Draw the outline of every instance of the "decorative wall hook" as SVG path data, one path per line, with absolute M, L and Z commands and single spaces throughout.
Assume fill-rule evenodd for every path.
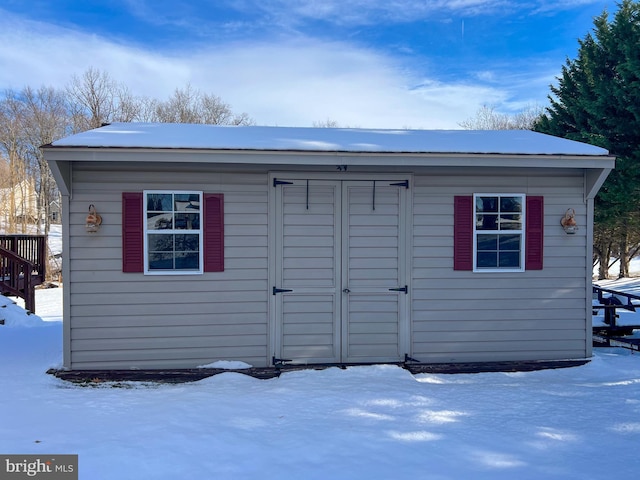
M 575 234 L 578 228 L 575 218 L 575 210 L 572 208 L 568 208 L 560 222 L 566 234 Z
M 98 231 L 100 226 L 102 222 L 102 217 L 97 213 L 95 208 L 92 203 L 89 207 L 89 213 L 86 218 L 86 223 L 85 227 L 88 233 L 94 233 Z

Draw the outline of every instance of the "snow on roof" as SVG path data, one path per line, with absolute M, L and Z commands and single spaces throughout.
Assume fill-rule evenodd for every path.
M 592 145 L 525 130 L 399 130 L 332 128 L 271 127 L 259 126 L 225 126 L 194 124 L 143 123 L 114 123 L 103 127 L 71 136 L 51 143 L 53 147 L 195 149 L 228 150 L 336 152 L 413 153 L 507 154 L 554 155 L 577 155 L 600 156 L 609 154 L 607 150 Z

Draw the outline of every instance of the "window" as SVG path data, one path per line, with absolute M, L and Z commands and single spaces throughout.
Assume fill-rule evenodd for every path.
M 513 270 L 520 271 L 524 270 L 524 209 L 524 195 L 500 195 L 475 194 L 474 199 L 474 270 Z
M 543 269 L 544 241 L 544 197 L 518 194 L 477 194 L 466 196 L 454 196 L 454 270 L 506 272 Z
M 126 273 L 140 273 L 149 271 L 145 266 L 149 261 L 147 257 L 147 234 L 195 235 L 194 222 L 196 218 L 184 215 L 199 213 L 202 233 L 199 248 L 201 255 L 199 271 L 210 272 L 224 272 L 224 195 L 219 193 L 181 192 L 162 191 L 158 192 L 122 192 L 122 271 Z M 200 212 L 193 208 L 187 208 L 189 203 L 184 203 L 183 195 L 199 195 L 202 201 Z M 156 253 L 181 251 L 186 254 L 186 249 L 180 250 L 180 244 L 183 239 L 178 239 L 178 250 L 174 239 L 173 249 L 161 245 L 153 251 Z M 169 273 L 198 273 L 198 271 L 180 270 L 165 270 L 157 269 L 150 274 Z M 172 197 L 153 198 L 148 211 L 146 194 L 170 195 Z M 152 223 L 147 216 L 156 216 Z M 192 202 L 191 207 L 197 206 Z M 148 229 L 150 223 L 152 228 Z M 156 225 L 156 220 L 160 220 Z
M 202 249 L 203 231 L 201 225 L 201 214 L 202 192 L 184 192 L 144 191 L 145 228 L 144 236 L 145 244 L 145 273 L 202 273 Z

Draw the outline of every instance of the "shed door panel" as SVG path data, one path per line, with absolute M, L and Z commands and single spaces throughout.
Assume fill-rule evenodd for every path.
M 307 186 L 306 181 L 298 181 L 281 187 L 280 197 L 281 213 L 279 217 L 281 233 L 278 237 L 282 261 L 281 278 L 278 284 L 284 290 L 292 291 L 279 293 L 281 323 L 280 327 L 281 355 L 283 359 L 291 359 L 301 363 L 339 363 L 339 304 L 338 266 L 339 258 L 336 254 L 340 250 L 339 193 L 337 184 L 317 181 Z
M 384 183 L 362 182 L 345 182 L 343 189 L 344 208 L 343 223 L 344 238 L 342 284 L 348 291 L 343 297 L 342 325 L 343 329 L 342 354 L 344 361 L 352 363 L 382 361 L 398 361 L 400 357 L 400 318 L 399 291 L 389 290 L 404 285 L 399 267 L 400 249 L 400 220 L 401 197 L 404 189 Z

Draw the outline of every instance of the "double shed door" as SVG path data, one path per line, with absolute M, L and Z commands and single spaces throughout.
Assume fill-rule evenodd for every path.
M 406 209 L 409 180 L 375 180 L 351 181 L 329 180 L 288 180 L 279 178 L 276 183 L 276 258 L 274 295 L 275 325 L 274 343 L 275 361 L 284 360 L 296 363 L 349 363 L 394 362 L 403 360 L 408 340 L 406 241 Z

